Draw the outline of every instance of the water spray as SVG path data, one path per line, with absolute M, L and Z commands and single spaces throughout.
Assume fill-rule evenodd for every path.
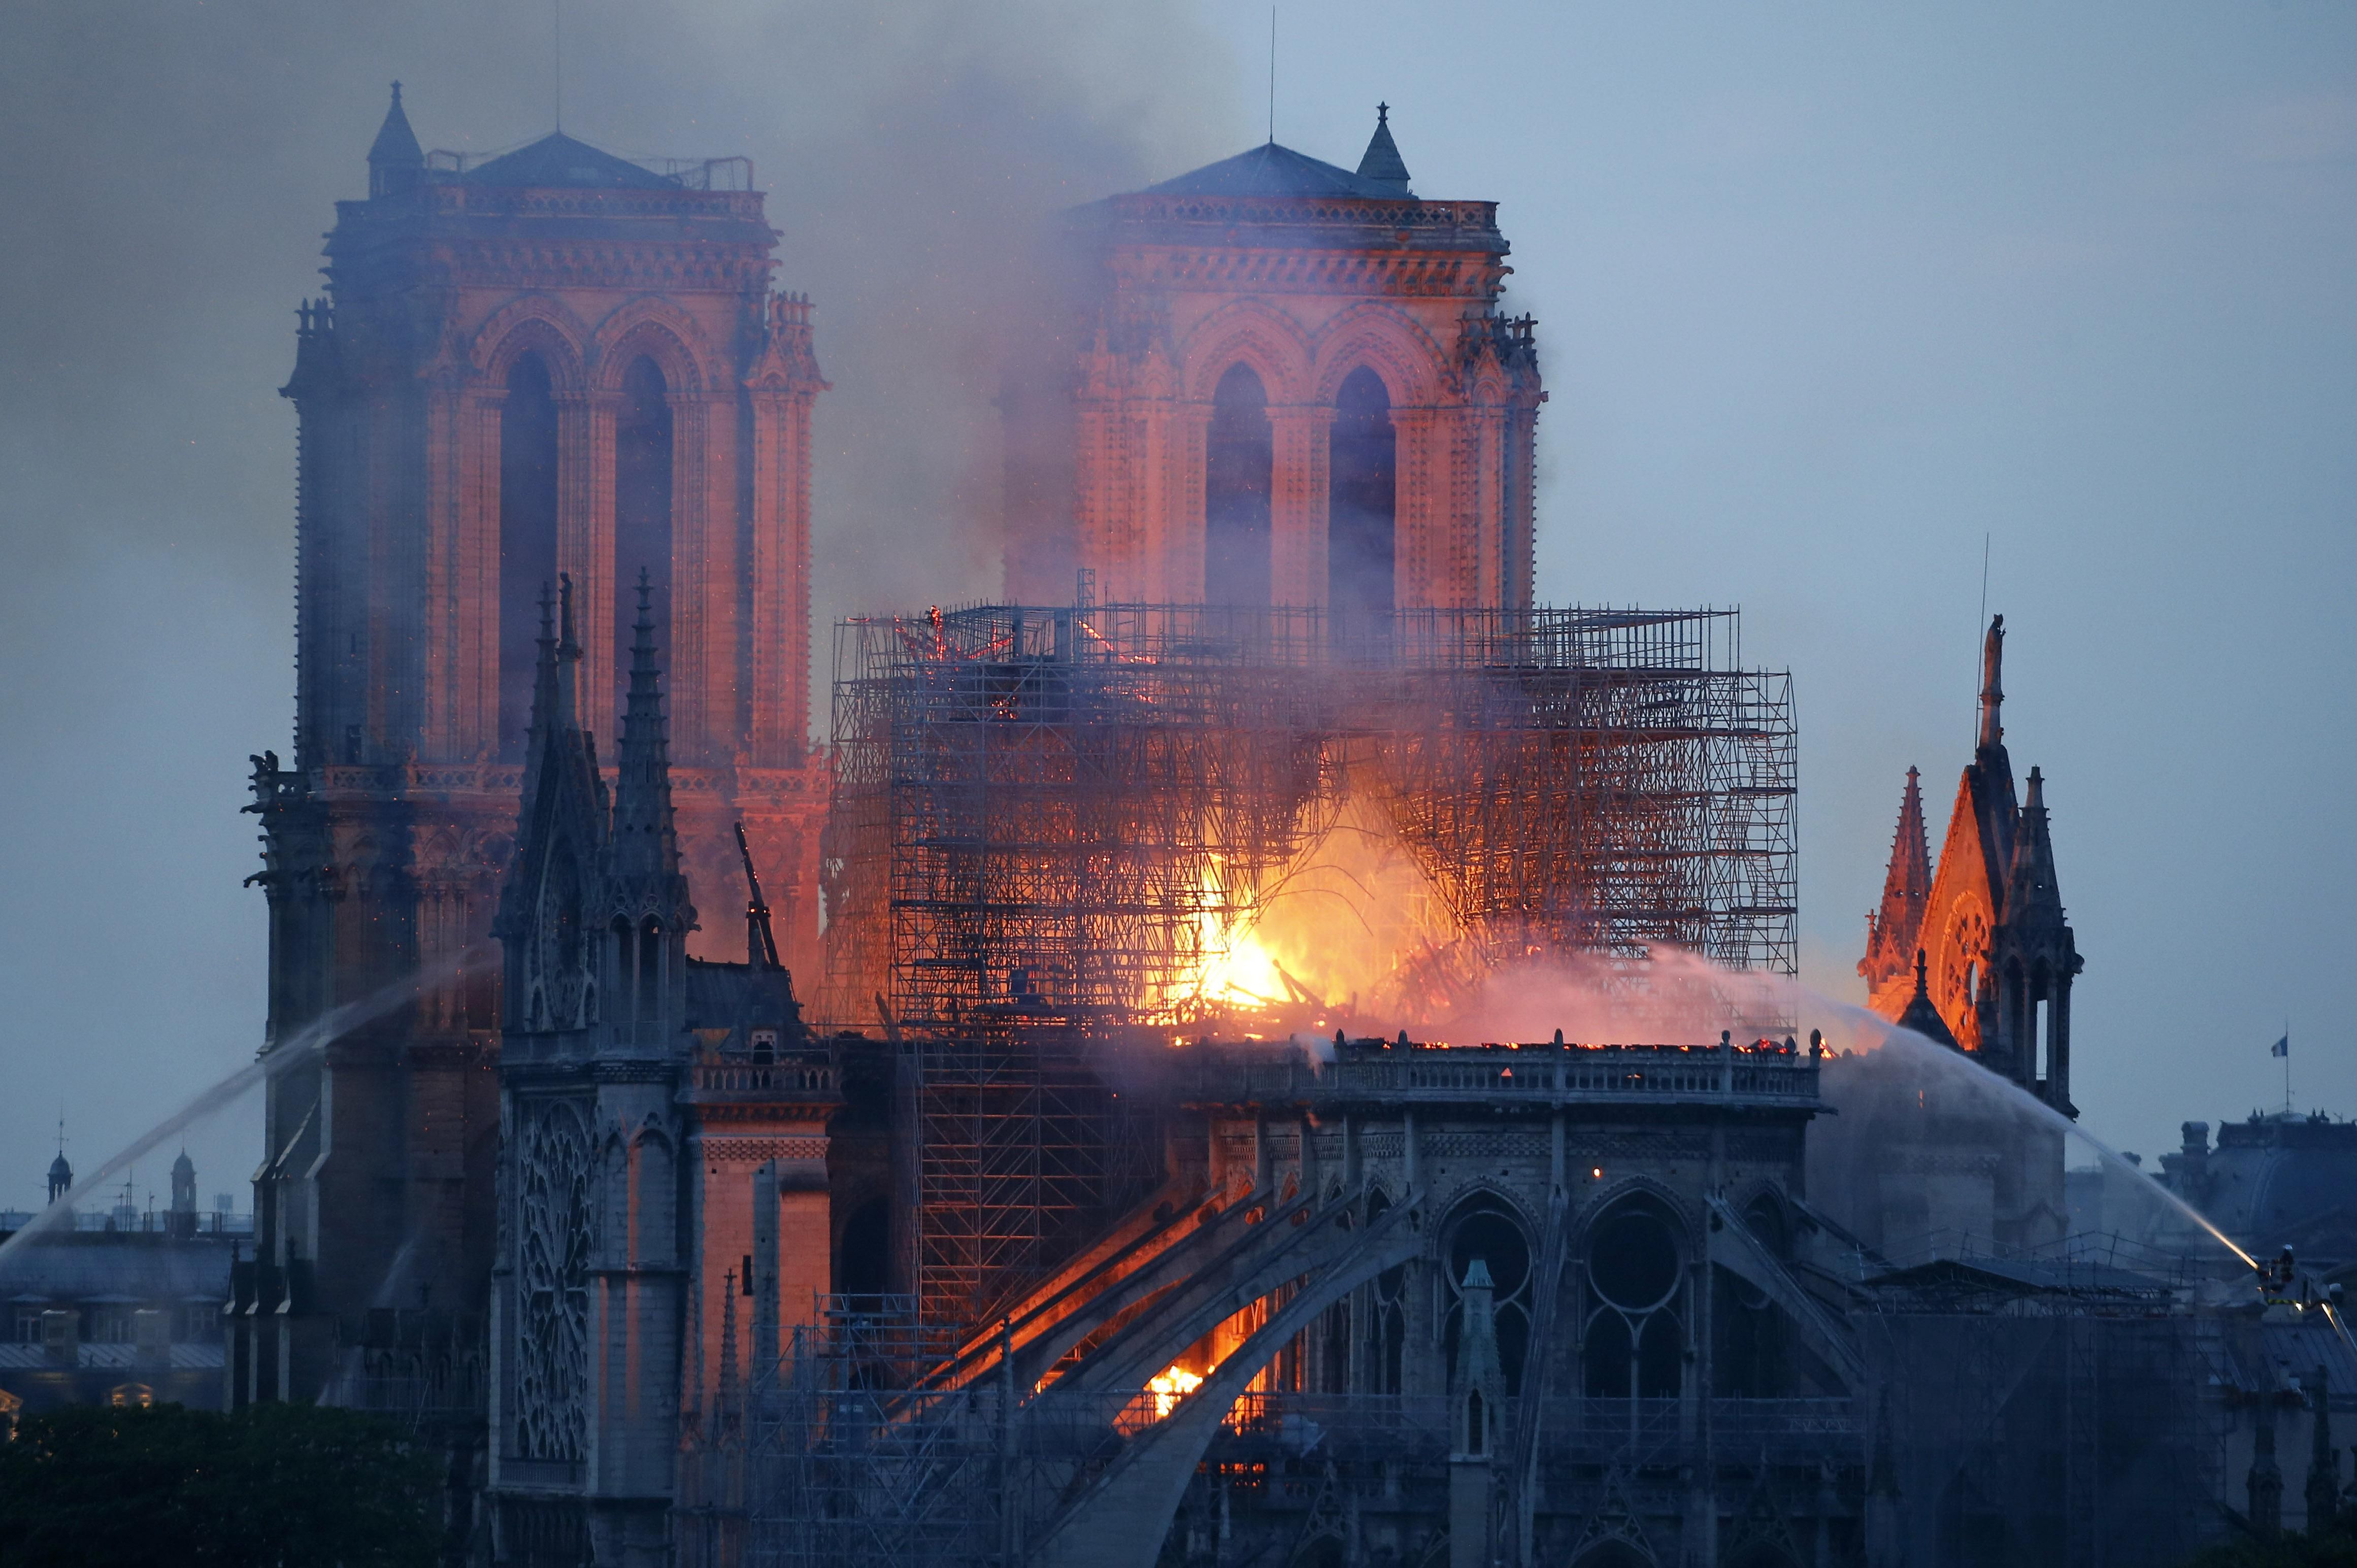
M 415 1000 L 420 994 L 458 973 L 467 963 L 489 958 L 496 950 L 491 943 L 479 944 L 414 974 L 392 983 L 367 996 L 337 1007 L 207 1089 L 75 1184 L 0 1245 L 0 1270 L 19 1247 L 70 1214 L 77 1201 L 87 1197 L 181 1129 L 238 1100 L 257 1084 L 277 1078 L 317 1057 L 331 1043 Z
M 2256 1273 L 2264 1272 L 2256 1260 L 2197 1209 L 2095 1135 L 2013 1080 L 1954 1048 L 1898 1026 L 1864 1007 L 1826 997 L 1785 976 L 1729 969 L 1683 950 L 1663 949 L 1638 966 L 1654 977 L 1643 990 L 1653 1011 L 1642 1026 L 1682 1031 L 1691 1037 L 1707 1038 L 1719 1032 L 1723 1014 L 1821 1017 L 1868 1048 L 1891 1046 L 1962 1091 L 1986 1096 L 2007 1110 L 2028 1114 L 2093 1150 L 2102 1161 L 2136 1178 L 2136 1190 L 2155 1197 Z M 1566 962 L 1554 977 L 1542 972 L 1494 971 L 1474 1015 L 1450 1021 L 1483 1038 L 1531 1038 L 1540 1012 L 1553 1013 L 1556 1023 L 1577 1021 L 1581 1031 L 1599 1034 L 1630 1022 L 1622 1014 L 1637 996 L 1615 996 L 1612 983 L 1628 977 L 1625 969 L 1602 973 L 1580 962 Z

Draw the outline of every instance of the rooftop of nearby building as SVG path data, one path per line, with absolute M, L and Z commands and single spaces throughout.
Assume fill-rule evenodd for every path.
M 0 1300 L 22 1303 L 113 1300 L 167 1301 L 225 1297 L 231 1252 L 241 1235 L 205 1232 L 181 1239 L 162 1231 L 82 1231 L 41 1233 L 30 1239 L 0 1266 Z
M 141 1367 L 140 1347 L 132 1343 L 81 1342 L 75 1346 L 75 1370 L 132 1370 Z M 169 1346 L 169 1368 L 174 1370 L 219 1370 L 224 1364 L 224 1348 L 218 1338 L 210 1342 L 194 1341 L 174 1343 Z M 39 1343 L 0 1343 L 0 1371 L 35 1371 L 62 1369 L 51 1359 L 48 1348 Z

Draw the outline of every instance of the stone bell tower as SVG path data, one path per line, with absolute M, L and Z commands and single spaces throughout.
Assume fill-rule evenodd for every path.
M 681 859 L 709 904 L 744 898 L 733 829 L 742 820 L 771 897 L 785 961 L 804 962 L 816 941 L 816 829 L 825 782 L 808 748 L 810 417 L 820 378 L 806 298 L 770 291 L 775 238 L 745 158 L 642 166 L 558 134 L 495 158 L 421 150 L 396 88 L 368 160 L 367 198 L 341 202 L 327 246 L 328 295 L 302 306 L 290 398 L 298 419 L 296 710 L 292 766 L 258 757 L 253 782 L 272 916 L 269 1050 L 293 1049 L 333 1015 L 339 1037 L 273 1081 L 255 1259 L 233 1376 L 240 1399 L 314 1393 L 337 1359 L 335 1319 L 382 1307 L 479 1314 L 490 1266 L 500 974 L 490 923 L 511 854 L 533 696 L 541 599 L 562 573 L 576 585 L 579 709 L 587 730 L 617 733 L 640 572 L 672 671 L 671 739 Z M 688 938 L 692 948 L 737 957 L 730 920 Z
M 1035 514 L 1070 517 L 1068 548 L 1019 537 L 1008 561 L 1011 591 L 1058 603 L 1084 567 L 1104 600 L 1318 608 L 1340 627 L 1378 624 L 1396 609 L 1527 609 L 1534 591 L 1535 422 L 1543 398 L 1534 322 L 1501 310 L 1508 250 L 1492 202 L 1416 196 L 1383 107 L 1355 171 L 1273 143 L 1073 213 L 1071 240 L 1085 320 L 1074 329 L 1077 363 L 1058 370 L 1069 397 L 1020 397 L 1008 491 Z M 1066 453 L 1070 470 L 1053 472 L 1041 455 Z M 1026 444 L 1027 424 L 1056 433 Z

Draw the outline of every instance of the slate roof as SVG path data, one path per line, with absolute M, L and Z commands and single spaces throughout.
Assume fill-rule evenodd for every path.
M 136 1347 L 128 1343 L 82 1343 L 77 1347 L 77 1369 L 131 1370 L 137 1369 Z M 176 1343 L 170 1346 L 170 1370 L 219 1370 L 224 1364 L 224 1347 L 217 1341 L 203 1343 Z M 52 1370 L 44 1345 L 0 1342 L 0 1370 Z
M 461 177 L 466 184 L 505 188 L 545 188 L 678 189 L 680 182 L 581 142 L 559 132 L 468 170 Z
M 1399 195 L 1408 196 L 1409 174 L 1388 128 L 1387 114 L 1388 107 L 1379 104 L 1379 120 L 1357 171 L 1360 177 L 1387 186 Z
M 1878 1276 L 1867 1282 L 1872 1287 L 1942 1295 L 2020 1296 L 2026 1294 L 2061 1294 L 2074 1296 L 2167 1297 L 2169 1282 L 2112 1265 L 2079 1260 L 1970 1258 L 1938 1259 Z
M 0 1264 L 0 1300 L 25 1303 L 55 1302 L 221 1300 L 228 1293 L 231 1238 L 171 1239 L 157 1233 L 113 1234 L 88 1232 L 31 1240 Z
M 1402 185 L 1373 179 L 1271 142 L 1147 188 L 1140 194 L 1163 196 L 1347 198 L 1396 201 L 1415 199 Z
M 369 163 L 414 166 L 423 163 L 423 151 L 403 107 L 400 84 L 396 81 L 392 84 L 391 105 L 367 156 Z

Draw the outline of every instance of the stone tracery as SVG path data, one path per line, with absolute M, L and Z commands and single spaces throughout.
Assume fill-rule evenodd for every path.
M 584 1455 L 587 1428 L 588 1351 L 588 1271 L 596 1230 L 589 1132 L 582 1109 L 570 1101 L 520 1101 L 517 1170 L 516 1266 L 519 1315 L 516 1430 L 517 1452 L 527 1458 L 576 1461 Z

